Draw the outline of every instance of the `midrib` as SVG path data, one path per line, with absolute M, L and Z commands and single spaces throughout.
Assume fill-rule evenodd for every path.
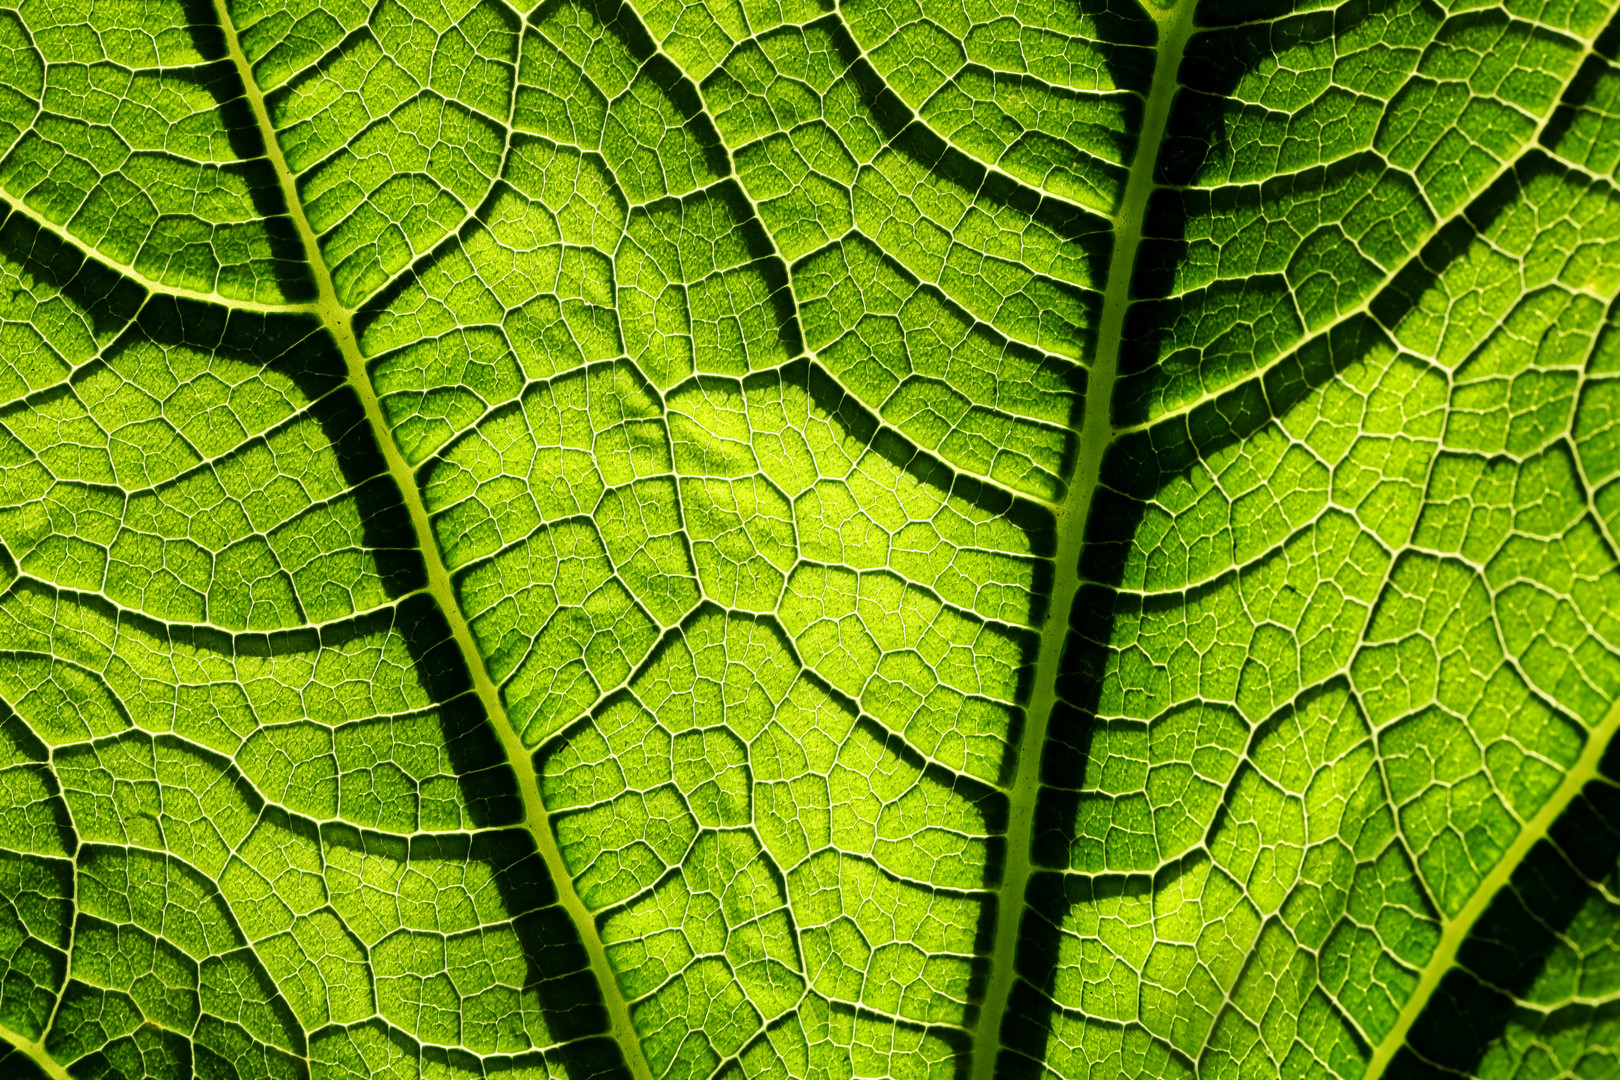
M 509 719 L 458 604 L 415 479 L 393 439 L 369 379 L 353 328 L 353 312 L 338 301 L 332 279 L 299 197 L 294 177 L 287 165 L 265 105 L 224 0 L 212 0 L 230 56 L 235 65 L 290 215 L 300 238 L 318 290 L 313 309 L 338 346 L 346 365 L 347 382 L 361 401 L 369 425 L 408 512 L 427 571 L 427 591 L 435 598 L 450 628 L 490 722 L 517 777 L 527 827 L 537 845 L 562 907 L 568 912 L 583 943 L 609 1015 L 611 1037 L 617 1042 L 636 1080 L 651 1080 L 651 1074 L 592 916 L 578 896 L 555 839 L 539 790 L 532 758 Z
M 1058 702 L 1056 689 L 1074 601 L 1081 585 L 1079 562 L 1087 519 L 1100 476 L 1103 457 L 1114 436 L 1111 409 L 1133 273 L 1156 168 L 1185 46 L 1192 33 L 1195 0 L 1181 0 L 1165 10 L 1144 2 L 1143 6 L 1159 28 L 1154 70 L 1144 110 L 1142 126 L 1119 209 L 1098 326 L 1096 353 L 1088 370 L 1076 465 L 1064 500 L 1056 511 L 1057 545 L 1051 601 L 1040 639 L 1035 679 L 1019 749 L 1006 838 L 1006 874 L 998 895 L 997 923 L 984 1005 L 975 1034 L 972 1065 L 973 1080 L 993 1080 L 1007 1004 L 1016 981 L 1017 950 L 1027 887 L 1033 871 L 1030 859 L 1036 809 L 1041 786 L 1040 767 L 1052 713 Z

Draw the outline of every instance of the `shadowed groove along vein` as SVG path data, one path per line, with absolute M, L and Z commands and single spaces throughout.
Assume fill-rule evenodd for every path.
M 540 801 L 531 764 L 508 721 L 500 697 L 489 680 L 453 594 L 414 479 L 395 446 L 366 373 L 353 328 L 353 312 L 339 304 L 326 263 L 301 206 L 294 178 L 288 169 L 225 4 L 216 0 L 216 11 L 264 141 L 266 152 L 277 174 L 289 212 L 303 242 L 318 288 L 317 306 L 327 331 L 338 345 L 348 369 L 348 380 L 364 406 L 367 420 L 408 509 L 417 540 L 427 562 L 429 592 L 446 617 L 480 701 L 518 779 L 528 827 L 552 876 L 553 885 L 585 945 L 593 971 L 609 1006 L 610 1027 L 633 1075 L 645 1075 L 645 1065 L 632 1038 L 622 1001 L 615 994 L 594 924 L 580 905 L 571 882 L 556 873 L 560 861 L 544 807 Z

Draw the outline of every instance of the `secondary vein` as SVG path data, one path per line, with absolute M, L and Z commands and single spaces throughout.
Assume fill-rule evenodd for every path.
M 213 0 L 231 59 L 235 65 L 292 220 L 299 235 L 318 290 L 314 309 L 337 345 L 346 365 L 347 381 L 362 404 L 369 425 L 409 515 L 426 568 L 429 589 L 444 616 L 493 729 L 516 775 L 528 830 L 533 835 L 561 905 L 575 924 L 606 1005 L 611 1036 L 617 1043 L 636 1080 L 651 1080 L 651 1074 L 593 917 L 572 885 L 541 796 L 532 757 L 510 720 L 457 601 L 414 477 L 396 445 L 370 381 L 353 327 L 353 312 L 338 300 L 331 274 L 300 200 L 293 175 L 281 151 L 264 102 L 224 0 Z
M 1178 84 L 1182 56 L 1193 29 L 1194 0 L 1181 0 L 1166 10 L 1144 5 L 1158 25 L 1155 65 L 1140 132 L 1122 200 L 1100 315 L 1095 356 L 1088 372 L 1078 455 L 1069 488 L 1056 515 L 1057 545 L 1051 601 L 1040 641 L 1034 686 L 1021 739 L 1007 831 L 1007 869 L 998 900 L 997 923 L 984 1009 L 976 1032 L 972 1063 L 974 1080 L 993 1080 L 1007 1003 L 1017 979 L 1017 951 L 1028 883 L 1032 875 L 1031 848 L 1041 783 L 1040 760 L 1054 709 L 1058 705 L 1057 685 L 1073 605 L 1081 585 L 1079 562 L 1085 529 L 1106 450 L 1115 437 L 1110 413 L 1134 269 L 1161 145 Z

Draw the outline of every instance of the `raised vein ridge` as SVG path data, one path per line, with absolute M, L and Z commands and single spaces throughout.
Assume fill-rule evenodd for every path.
M 1056 511 L 1057 545 L 1051 601 L 1041 634 L 1034 685 L 1018 750 L 1018 771 L 1011 796 L 1007 838 L 1007 869 L 999 895 L 996 929 L 984 1007 L 975 1036 L 973 1067 L 974 1080 L 993 1080 L 1007 1002 L 1017 977 L 1018 942 L 1027 886 L 1033 870 L 1030 855 L 1041 782 L 1041 758 L 1057 696 L 1057 682 L 1068 636 L 1070 613 L 1081 584 L 1079 564 L 1087 519 L 1107 448 L 1113 443 L 1112 402 L 1133 273 L 1161 145 L 1175 93 L 1183 52 L 1193 30 L 1195 0 L 1181 0 L 1165 10 L 1144 5 L 1158 25 L 1155 64 L 1139 137 L 1120 207 L 1114 219 L 1115 232 L 1099 323 L 1096 352 L 1088 370 L 1084 410 L 1075 467 L 1063 501 Z
M 560 902 L 578 930 L 603 997 L 610 1023 L 609 1034 L 617 1042 L 632 1074 L 639 1080 L 650 1080 L 651 1074 L 593 918 L 581 900 L 566 869 L 540 793 L 532 758 L 512 725 L 455 598 L 447 570 L 434 537 L 420 491 L 389 430 L 354 333 L 351 310 L 340 303 L 316 237 L 300 201 L 294 178 L 288 166 L 224 0 L 213 0 L 227 48 L 240 77 L 245 93 L 315 281 L 317 297 L 313 307 L 344 357 L 348 384 L 359 398 L 370 428 L 407 510 L 426 568 L 428 588 L 445 618 L 494 731 L 515 774 L 524 809 L 525 824 L 535 841 Z

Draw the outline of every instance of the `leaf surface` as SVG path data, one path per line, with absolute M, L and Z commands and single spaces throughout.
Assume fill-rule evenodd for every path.
M 1620 249 L 1614 11 L 1603 3 L 1027 3 L 551 0 L 525 11 L 496 0 L 154 0 L 83 5 L 26 0 L 0 26 L 0 1069 L 56 1077 L 936 1077 L 1593 1075 L 1615 1065 L 1620 607 L 1619 551 Z

